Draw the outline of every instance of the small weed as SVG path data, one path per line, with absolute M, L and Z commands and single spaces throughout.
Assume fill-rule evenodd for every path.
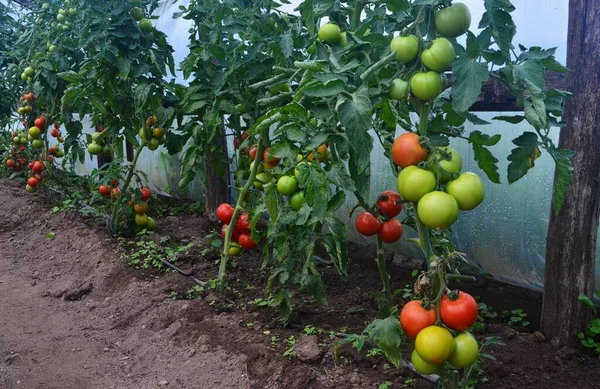
M 247 322 L 246 325 L 247 328 L 252 328 L 254 327 L 254 323 L 252 322 Z
M 305 335 L 309 336 L 312 335 L 319 334 L 319 335 L 323 333 L 323 330 L 310 325 L 308 325 L 304 327 L 304 331 Z
M 377 348 L 371 348 L 367 353 L 367 358 L 371 358 L 384 355 L 383 354 L 383 352 L 381 349 Z
M 275 348 L 276 347 L 279 345 L 280 340 L 278 336 L 274 335 L 271 338 L 271 347 Z
M 282 355 L 291 359 L 296 356 L 295 347 L 296 343 L 296 339 L 294 335 L 292 335 L 285 340 L 287 345 L 287 349 L 286 350 Z
M 254 305 L 261 308 L 271 307 L 274 303 L 274 302 L 273 298 L 267 298 L 269 299 L 261 298 L 257 298 L 248 302 L 249 305 Z
M 138 236 L 138 240 L 134 243 L 123 238 L 118 238 L 118 243 L 123 252 L 120 259 L 126 260 L 129 265 L 136 268 L 148 269 L 152 267 L 163 270 L 170 271 L 159 258 L 163 258 L 170 262 L 176 262 L 181 255 L 188 255 L 190 250 L 193 246 L 192 242 L 183 246 L 177 245 L 167 246 L 168 238 L 162 237 L 158 244 L 152 240 L 146 240 L 145 235 L 141 232 Z
M 580 294 L 578 299 L 592 310 L 593 314 L 593 318 L 589 322 L 586 328 L 585 332 L 581 332 L 577 335 L 581 343 L 584 347 L 592 349 L 595 354 L 600 354 L 600 317 L 598 317 L 598 313 L 594 304 L 586 295 Z M 596 297 L 600 298 L 600 290 L 595 292 Z
M 527 314 L 521 309 L 517 309 L 510 311 L 503 311 L 502 316 L 508 323 L 511 327 L 519 329 L 524 329 L 528 327 L 530 323 L 527 319 Z
M 379 383 L 378 389 L 388 389 L 392 387 L 392 382 L 388 381 L 385 382 L 380 384 Z

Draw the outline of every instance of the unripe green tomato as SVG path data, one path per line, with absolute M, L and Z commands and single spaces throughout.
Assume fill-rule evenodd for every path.
M 40 139 L 36 139 L 32 141 L 32 147 L 35 149 L 39 149 L 43 148 L 43 141 Z
M 91 134 L 92 141 L 96 142 L 98 138 L 101 134 L 100 132 L 95 132 Z
M 65 156 L 64 150 L 60 149 L 57 152 L 56 150 L 56 154 L 55 154 L 57 158 L 61 158 Z
M 68 12 L 67 11 L 63 9 L 59 9 L 58 12 L 59 15 L 64 15 Z
M 57 46 L 55 45 L 51 45 L 48 47 L 48 51 L 51 53 L 55 52 L 57 48 Z
M 144 15 L 144 13 L 142 9 L 137 7 L 131 9 L 130 14 L 136 21 L 140 21 L 143 19 Z
M 242 249 L 240 245 L 236 242 L 231 242 L 231 244 L 228 253 L 231 256 L 237 256 L 241 255 Z
M 417 207 L 417 213 L 422 223 L 426 226 L 432 229 L 442 229 L 450 227 L 456 220 L 458 216 L 458 205 L 453 196 L 441 191 L 433 191 L 424 195 L 419 201 Z
M 65 21 L 65 17 L 64 14 L 58 14 L 57 17 L 57 21 L 61 23 Z
M 459 209 L 464 210 L 471 210 L 478 206 L 483 200 L 485 196 L 485 188 L 482 179 L 477 174 L 470 172 L 464 172 L 457 179 L 448 183 L 446 187 L 446 192 L 456 199 Z
M 259 174 L 263 172 L 264 170 L 264 166 L 263 164 L 259 162 L 257 169 L 256 174 Z M 252 161 L 250 164 L 250 172 L 253 171 L 255 162 L 256 161 Z
M 451 356 L 454 349 L 454 340 L 450 332 L 445 328 L 437 326 L 429 326 L 419 332 L 415 340 L 415 349 L 421 359 L 426 362 L 432 364 L 442 364 Z
M 317 53 L 317 45 L 315 40 L 307 49 L 307 52 L 308 54 L 313 55 Z
M 476 339 L 468 332 L 462 332 L 454 338 L 454 352 L 447 361 L 455 368 L 461 369 L 466 368 L 472 365 L 477 361 L 479 354 L 479 347 Z
M 37 187 L 33 187 L 29 185 L 26 185 L 26 191 L 29 193 L 36 193 L 38 191 Z
M 304 191 L 300 191 L 295 193 L 290 197 L 289 202 L 291 207 L 293 211 L 298 211 L 306 201 L 304 193 Z
M 398 191 L 401 196 L 408 201 L 417 202 L 426 194 L 434 190 L 436 186 L 436 180 L 435 176 L 431 171 L 419 168 L 419 167 L 411 165 L 404 168 L 402 170 L 398 176 Z
M 68 11 L 69 15 L 74 15 L 78 13 L 78 10 L 75 8 L 70 8 Z
M 263 190 L 265 184 L 269 183 L 271 179 L 271 175 L 267 173 L 260 173 L 256 175 L 255 180 L 253 183 L 254 187 L 259 190 Z
M 410 86 L 411 94 L 421 100 L 426 101 L 435 99 L 442 91 L 442 84 L 440 74 L 436 72 L 430 71 L 428 72 L 421 72 L 413 75 L 410 81 Z
M 43 3 L 41 8 L 44 10 L 46 10 L 50 8 L 50 4 L 48 3 Z
M 35 69 L 31 67 L 26 67 L 23 72 L 27 77 L 31 77 L 35 75 Z
M 409 83 L 401 79 L 395 78 L 392 82 L 390 86 L 390 98 L 397 100 L 404 100 L 407 98 L 409 91 Z
M 147 19 L 144 18 L 139 21 L 139 25 L 142 31 L 149 32 L 150 32 L 153 30 L 153 26 L 151 21 L 148 19 Z
M 149 217 L 148 216 L 147 226 L 146 224 L 146 229 L 149 231 L 154 231 L 156 228 L 156 222 L 153 218 Z
M 435 156 L 441 169 L 439 169 L 434 160 L 433 154 L 430 154 L 427 161 L 430 163 L 429 168 L 436 176 L 440 175 L 440 182 L 445 183 L 449 181 L 453 173 L 459 173 L 462 168 L 462 159 L 459 153 L 451 147 L 442 147 L 436 149 Z M 450 159 L 445 159 L 443 154 L 450 154 Z
M 88 151 L 91 155 L 96 155 L 101 153 L 102 151 L 102 146 L 99 145 L 94 142 L 91 143 L 87 145 L 89 146 L 87 147 Z
M 327 43 L 332 44 L 336 44 L 340 41 L 341 37 L 341 32 L 340 27 L 333 23 L 329 22 L 320 27 L 318 31 L 318 35 L 319 39 Z
M 428 69 L 438 72 L 443 72 L 450 66 L 456 57 L 455 49 L 450 41 L 445 38 L 436 38 L 433 42 L 430 48 L 423 51 L 421 55 L 421 61 Z
M 289 196 L 295 193 L 297 189 L 297 180 L 295 177 L 291 176 L 283 176 L 281 177 L 280 177 L 277 183 L 277 189 L 280 194 Z
M 147 145 L 148 149 L 153 151 L 157 149 L 160 145 L 159 141 L 155 138 L 151 138 L 147 143 Z
M 413 35 L 408 36 L 401 36 L 393 38 L 390 44 L 390 49 L 392 52 L 396 52 L 396 59 L 401 62 L 406 63 L 411 61 L 415 59 L 419 50 L 419 41 L 417 37 Z
M 421 374 L 430 375 L 438 372 L 441 368 L 441 364 L 434 364 L 426 362 L 420 358 L 418 354 L 414 348 L 411 354 L 411 361 L 415 369 Z
M 342 32 L 340 36 L 339 45 L 343 48 L 347 46 L 348 45 L 348 41 L 347 37 L 346 32 Z
M 435 13 L 434 20 L 435 27 L 440 36 L 450 38 L 455 38 L 467 32 L 471 23 L 471 16 L 469 8 L 462 3 L 454 3 L 452 6 L 444 8 Z

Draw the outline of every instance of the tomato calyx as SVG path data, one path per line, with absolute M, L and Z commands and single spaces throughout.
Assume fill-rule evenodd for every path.
M 459 290 L 450 290 L 449 292 L 448 290 L 447 296 L 450 301 L 456 301 L 459 297 Z

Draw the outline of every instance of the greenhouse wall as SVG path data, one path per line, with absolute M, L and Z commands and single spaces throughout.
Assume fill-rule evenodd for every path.
M 460 213 L 458 222 L 453 227 L 458 250 L 467 254 L 468 260 L 475 266 L 499 279 L 537 289 L 543 288 L 546 234 L 548 225 L 554 172 L 554 164 L 549 155 L 543 154 L 535 163 L 535 167 L 522 180 L 508 186 L 506 175 L 508 162 L 507 158 L 513 145 L 511 141 L 522 132 L 531 130 L 527 123 L 512 125 L 500 121 L 484 126 L 465 125 L 465 131 L 479 130 L 486 134 L 502 134 L 502 139 L 492 150 L 499 160 L 499 168 L 502 183 L 498 186 L 485 179 L 486 199 L 482 205 L 473 211 Z M 523 0 L 512 0 L 517 9 L 513 16 L 517 25 L 517 36 L 515 41 L 527 46 L 557 47 L 556 56 L 561 63 L 565 63 L 568 7 L 568 1 L 546 0 L 535 1 Z M 143 151 L 137 166 L 148 174 L 150 188 L 159 192 L 193 200 L 201 200 L 201 186 L 198 178 L 184 190 L 178 189 L 180 157 L 170 156 L 162 146 L 157 152 Z M 178 64 L 190 53 L 187 47 L 190 22 L 181 18 L 173 19 L 172 15 L 190 2 L 186 0 L 174 2 L 169 0 L 162 3 L 156 14 L 160 16 L 155 23 L 156 27 L 166 33 L 169 41 L 175 50 L 174 58 Z M 384 190 L 396 188 L 396 180 L 383 153 L 381 145 L 376 142 L 372 157 L 372 176 L 371 201 L 375 200 L 378 193 Z M 456 141 L 451 144 L 463 157 L 465 171 L 472 171 L 484 176 L 473 159 L 473 153 L 467 141 Z M 482 0 L 463 0 L 471 9 L 473 16 L 472 30 L 476 27 L 484 10 Z M 397 252 L 418 257 L 421 253 L 404 241 L 391 247 Z M 350 225 L 348 212 L 354 207 L 353 196 L 349 194 L 347 203 L 340 210 L 338 215 Z M 85 164 L 76 168 L 81 174 L 88 173 L 97 165 L 88 158 Z M 510 112 L 487 112 L 478 114 L 481 118 L 490 121 L 494 116 L 515 114 Z M 292 13 L 300 1 L 296 0 L 282 8 Z M 600 261 L 596 263 L 596 285 L 600 285 Z M 352 227 L 350 238 L 355 241 L 364 241 L 363 237 L 357 235 Z M 177 72 L 177 81 L 185 84 L 182 74 Z M 558 141 L 558 132 L 554 132 L 554 140 Z M 406 236 L 417 235 L 408 230 Z M 230 143 L 229 155 L 234 152 Z M 90 122 L 87 132 L 92 131 Z

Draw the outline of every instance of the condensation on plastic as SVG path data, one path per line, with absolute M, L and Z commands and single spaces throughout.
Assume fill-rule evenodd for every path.
M 538 289 L 543 288 L 545 246 L 553 184 L 554 164 L 551 158 L 545 153 L 535 161 L 535 167 L 521 180 L 511 185 L 506 181 L 507 157 L 513 147 L 511 141 L 522 132 L 533 130 L 525 123 L 514 125 L 502 122 L 494 122 L 486 126 L 475 126 L 465 123 L 465 131 L 479 130 L 486 134 L 502 134 L 502 139 L 492 150 L 499 160 L 499 168 L 502 184 L 498 185 L 491 183 L 479 169 L 473 158 L 472 148 L 465 140 L 453 142 L 452 146 L 463 156 L 463 171 L 473 171 L 483 176 L 486 188 L 486 200 L 474 211 L 460 212 L 458 220 L 453 227 L 457 249 L 465 253 L 472 264 L 500 279 Z M 537 2 L 513 1 L 517 9 L 513 16 L 518 27 L 516 41 L 528 46 L 535 45 L 546 47 L 558 46 L 557 58 L 561 63 L 565 63 L 568 3 L 554 0 L 541 0 Z M 157 151 L 144 150 L 136 166 L 148 174 L 149 186 L 153 191 L 194 200 L 202 200 L 200 179 L 194 180 L 186 190 L 180 190 L 178 186 L 181 157 L 169 155 L 161 146 Z M 154 21 L 156 27 L 167 34 L 168 41 L 175 49 L 175 60 L 178 65 L 189 52 L 187 46 L 190 21 L 172 18 L 173 13 L 179 11 L 179 6 L 188 4 L 189 0 L 183 0 L 173 4 L 169 1 L 162 2 L 156 13 L 160 18 Z M 370 200 L 374 201 L 378 193 L 387 189 L 396 189 L 396 179 L 379 143 L 375 140 L 372 158 L 372 182 Z M 355 234 L 353 221 L 347 216 L 356 203 L 349 192 L 346 203 L 337 215 L 348 224 L 350 240 L 371 244 L 375 243 Z M 406 238 L 416 236 L 415 232 L 406 227 L 402 242 L 387 247 L 397 252 L 416 257 L 424 256 L 414 245 L 406 242 Z M 483 2 L 476 0 L 462 0 L 471 8 L 473 15 L 473 30 L 483 12 Z M 74 169 L 81 174 L 88 174 L 98 165 L 86 155 L 86 163 Z M 495 112 L 491 113 L 479 113 L 480 117 L 489 121 L 494 116 L 512 114 Z M 600 285 L 600 261 L 596 263 L 596 285 Z M 295 9 L 300 1 L 296 0 L 286 7 L 290 10 Z M 88 134 L 92 132 L 91 123 L 87 122 L 83 124 Z M 228 138 L 229 156 L 233 155 L 232 141 Z M 177 82 L 186 83 L 178 70 Z M 531 19 L 530 14 L 535 14 L 537 18 Z M 551 30 L 546 29 L 548 25 L 554 26 Z M 559 136 L 553 133 L 554 141 Z M 538 29 L 534 25 L 545 26 Z

